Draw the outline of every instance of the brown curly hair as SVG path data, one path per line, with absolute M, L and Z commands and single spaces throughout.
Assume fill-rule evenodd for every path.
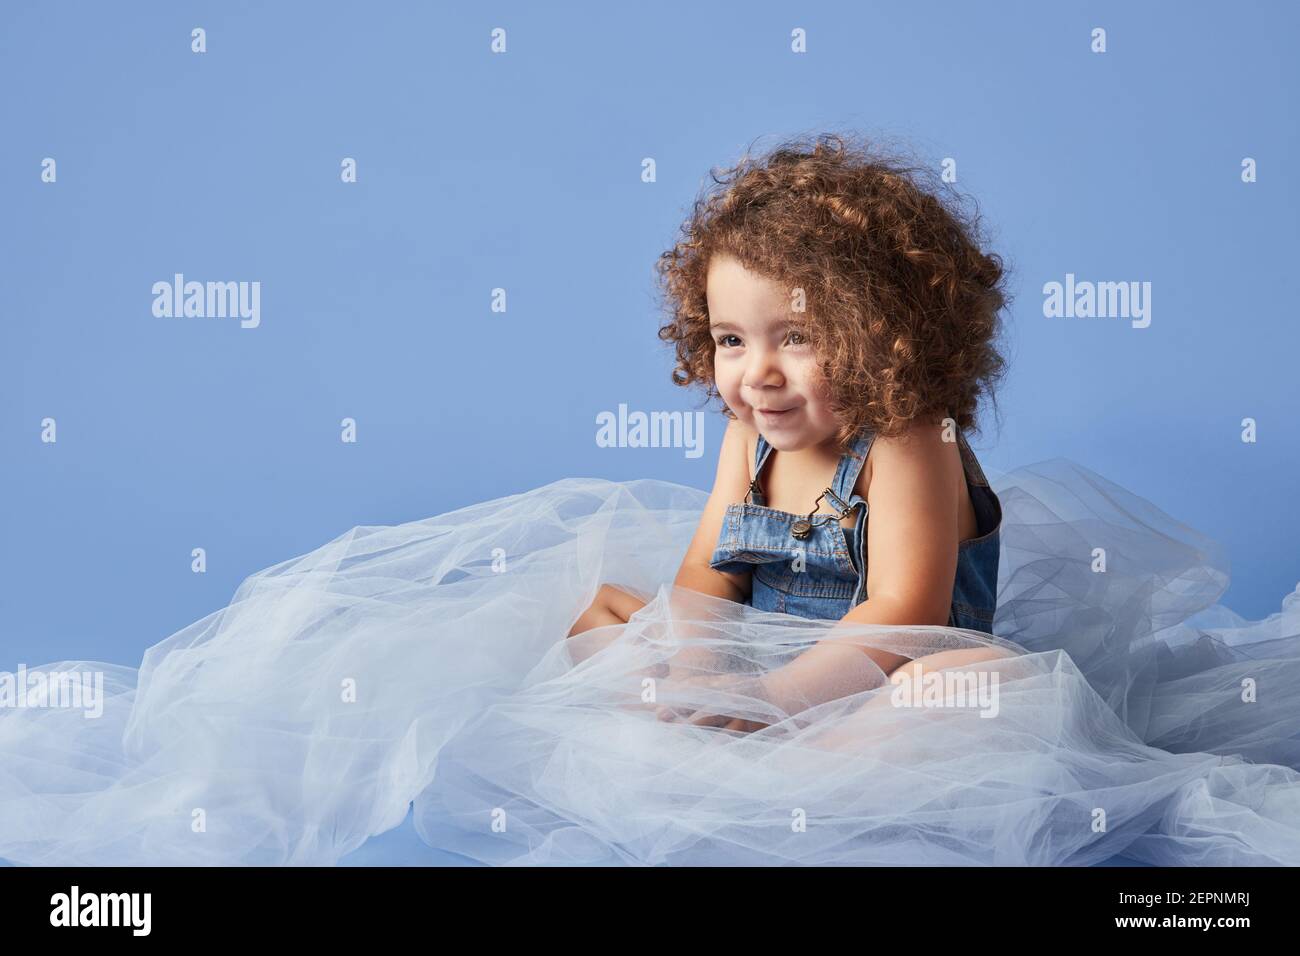
M 699 197 L 676 245 L 661 255 L 656 266 L 669 318 L 658 337 L 675 345 L 677 363 L 671 376 L 677 385 L 705 384 L 708 398 L 721 397 L 713 377 L 714 343 L 709 326 L 705 278 L 713 255 L 731 255 L 749 269 L 805 293 L 806 333 L 818 358 L 833 413 L 842 424 L 837 436 L 843 450 L 864 427 L 884 436 L 897 436 L 913 422 L 952 415 L 960 429 L 979 431 L 974 415 L 980 394 L 991 397 L 1007 366 L 995 343 L 1002 331 L 999 313 L 1007 303 L 1003 259 L 980 250 L 977 213 L 966 215 L 959 197 L 924 167 L 832 133 L 788 141 L 754 160 L 748 151 L 736 166 L 710 173 L 718 188 Z M 736 416 L 723 402 L 724 415 Z

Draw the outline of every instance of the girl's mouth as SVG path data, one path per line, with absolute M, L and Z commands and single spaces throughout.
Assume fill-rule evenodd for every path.
M 756 409 L 757 413 L 762 416 L 766 421 L 778 421 L 791 415 L 797 409 L 791 408 L 786 409 L 774 410 Z

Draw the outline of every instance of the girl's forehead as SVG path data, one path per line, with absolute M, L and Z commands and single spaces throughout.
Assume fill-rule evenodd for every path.
M 772 278 L 753 272 L 734 260 L 719 263 L 716 259 L 710 266 L 706 292 L 712 311 L 728 312 L 733 311 L 751 313 L 756 311 L 775 317 L 788 309 L 787 291 L 783 285 Z M 730 319 L 732 315 L 719 315 L 720 319 Z

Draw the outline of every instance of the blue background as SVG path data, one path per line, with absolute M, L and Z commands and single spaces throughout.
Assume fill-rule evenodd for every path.
M 976 198 L 993 246 L 1012 266 L 1010 376 L 975 448 L 989 472 L 1060 455 L 1083 463 L 1226 544 L 1235 578 L 1224 602 L 1252 619 L 1273 612 L 1300 578 L 1296 359 L 1300 337 L 1290 283 L 1298 253 L 1294 38 L 1300 23 L 1294 5 L 1265 3 L 700 4 L 262 4 L 222 2 L 5 4 L 0 15 L 0 253 L 5 307 L 0 332 L 0 670 L 73 658 L 138 664 L 143 649 L 226 603 L 242 578 L 363 524 L 397 524 L 572 476 L 653 477 L 709 488 L 724 419 L 709 409 L 705 451 L 597 447 L 595 416 L 605 410 L 697 410 L 702 394 L 672 386 L 652 270 L 713 167 L 792 135 L 838 130 L 893 137 L 933 163 L 956 157 L 961 191 Z M 151 285 L 179 271 L 190 279 L 262 282 L 262 323 L 153 317 Z M 1045 319 L 1041 286 L 1070 272 L 1080 279 L 1152 281 L 1153 321 Z M 58 444 L 39 441 L 43 417 L 58 419 Z M 340 182 L 341 158 L 357 158 L 359 182 Z M 1089 51 L 1092 27 L 1107 28 L 1108 53 Z M 341 418 L 358 420 L 358 443 L 340 442 Z M 490 30 L 507 29 L 508 53 L 490 53 Z M 1244 156 L 1258 160 L 1259 182 L 1239 181 Z M 1258 420 L 1259 443 L 1242 444 L 1240 421 Z M 807 29 L 808 53 L 790 52 L 792 28 Z M 190 29 L 207 29 L 207 53 L 191 53 Z M 44 157 L 58 160 L 57 184 L 39 181 Z M 207 549 L 207 574 L 191 572 L 191 548 Z M 491 311 L 492 288 L 507 289 L 508 312 Z M 645 156 L 657 160 L 657 183 L 640 181 Z

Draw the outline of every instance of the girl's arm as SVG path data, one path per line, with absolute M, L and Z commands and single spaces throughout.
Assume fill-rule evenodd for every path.
M 743 603 L 750 594 L 751 582 L 750 573 L 730 574 L 713 569 L 708 565 L 717 544 L 728 505 L 744 500 L 750 483 L 745 426 L 737 420 L 730 420 L 725 431 L 719 455 L 714 484 L 697 529 L 674 580 L 674 584 L 696 591 Z

